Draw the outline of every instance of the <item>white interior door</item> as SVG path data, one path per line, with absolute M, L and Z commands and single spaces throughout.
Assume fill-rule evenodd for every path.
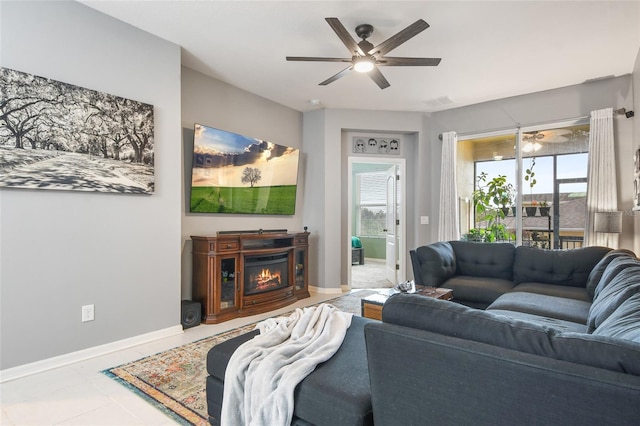
M 393 284 L 397 284 L 397 272 L 396 265 L 398 264 L 397 223 L 397 166 L 393 165 L 387 170 L 386 177 L 386 226 L 385 230 L 386 236 L 386 260 L 385 277 Z

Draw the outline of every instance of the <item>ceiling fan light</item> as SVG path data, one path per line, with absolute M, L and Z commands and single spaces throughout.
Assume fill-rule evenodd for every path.
M 354 60 L 354 70 L 361 73 L 365 73 L 371 71 L 374 67 L 374 62 L 372 58 L 366 57 L 362 57 Z
M 542 146 L 541 144 L 537 142 L 533 143 L 531 142 L 527 142 L 522 149 L 522 151 L 528 153 L 533 151 L 534 153 L 542 148 Z

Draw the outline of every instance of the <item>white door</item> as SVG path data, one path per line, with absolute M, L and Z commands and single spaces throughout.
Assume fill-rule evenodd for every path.
M 397 284 L 397 271 L 396 266 L 398 263 L 397 227 L 397 166 L 393 165 L 387 170 L 386 177 L 386 226 L 385 230 L 386 236 L 386 260 L 385 277 L 393 284 Z

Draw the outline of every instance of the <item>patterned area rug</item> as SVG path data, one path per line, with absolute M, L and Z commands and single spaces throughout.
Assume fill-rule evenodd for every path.
M 256 327 L 254 323 L 209 337 L 116 367 L 105 370 L 102 373 L 116 380 L 167 414 L 180 424 L 187 425 L 208 425 L 205 387 L 206 379 L 206 355 L 212 347 L 224 341 L 249 331 Z M 360 299 L 374 293 L 374 291 L 363 290 L 327 301 L 343 311 L 360 316 Z

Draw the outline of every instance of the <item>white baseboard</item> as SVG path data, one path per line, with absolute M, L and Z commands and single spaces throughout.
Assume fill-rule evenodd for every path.
M 320 287 L 309 285 L 309 290 L 317 293 L 324 294 L 343 294 L 343 292 L 342 288 L 330 288 Z
M 110 353 L 153 341 L 183 333 L 183 329 L 181 325 L 177 325 L 168 328 L 101 345 L 66 354 L 3 370 L 0 370 L 0 383 L 2 383 L 49 370 Z

